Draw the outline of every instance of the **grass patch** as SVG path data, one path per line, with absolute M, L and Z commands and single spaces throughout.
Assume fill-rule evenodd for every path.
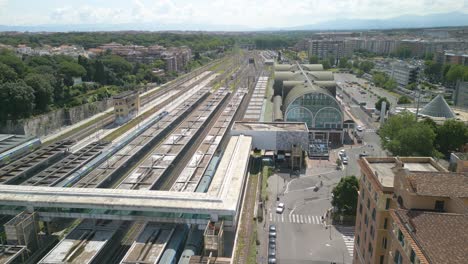
M 252 234 L 250 238 L 249 250 L 249 254 L 247 259 L 247 263 L 250 264 L 256 264 L 257 262 L 257 231 L 255 228 L 253 233 L 252 231 Z
M 269 177 L 272 173 L 272 168 L 268 166 L 263 166 L 262 173 L 262 188 L 261 197 L 262 201 L 264 201 L 268 200 L 268 189 L 267 191 L 268 183 L 268 179 Z

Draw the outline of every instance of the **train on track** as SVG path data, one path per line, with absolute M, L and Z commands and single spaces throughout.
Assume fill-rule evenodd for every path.
M 0 154 L 0 166 L 6 165 L 7 164 L 19 157 L 34 151 L 36 149 L 40 147 L 42 143 L 40 139 L 39 138 L 35 138 L 33 139 L 28 141 L 15 147 L 8 150 Z

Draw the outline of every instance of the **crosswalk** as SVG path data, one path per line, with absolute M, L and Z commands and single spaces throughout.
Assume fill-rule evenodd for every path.
M 269 213 L 269 218 L 270 222 L 281 223 L 285 223 L 306 224 L 321 224 L 321 216 L 295 214 L 293 214 L 287 215 L 289 214 L 281 214 Z
M 354 227 L 352 226 L 336 226 L 337 230 L 341 233 L 342 236 L 347 249 L 349 254 L 350 254 L 351 258 L 353 257 L 354 245 Z
M 364 130 L 364 132 L 371 133 L 377 132 L 376 131 L 376 129 L 372 129 L 368 128 Z

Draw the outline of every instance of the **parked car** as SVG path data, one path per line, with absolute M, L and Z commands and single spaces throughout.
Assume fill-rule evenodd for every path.
M 276 258 L 269 258 L 268 260 L 268 264 L 276 264 L 277 262 L 276 263 Z
M 272 224 L 269 226 L 269 231 L 276 231 L 276 226 Z
M 274 237 L 269 237 L 269 244 L 275 244 L 276 246 L 276 238 Z
M 363 127 L 361 126 L 357 126 L 356 129 L 357 131 L 362 132 L 363 131 Z
M 281 214 L 283 213 L 284 209 L 284 203 L 279 203 L 276 209 L 276 213 Z
M 270 231 L 269 233 L 269 237 L 272 238 L 276 238 L 277 233 L 275 232 L 277 231 Z
M 269 248 L 268 253 L 269 257 L 276 257 L 276 248 Z

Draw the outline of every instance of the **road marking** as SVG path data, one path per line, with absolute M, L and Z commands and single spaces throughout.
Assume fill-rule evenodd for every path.
M 296 220 L 296 216 L 297 215 L 293 214 L 293 221 L 295 224 Z
M 303 216 L 301 214 L 300 216 L 300 223 L 304 223 L 303 220 Z
M 271 222 L 272 220 L 272 213 L 270 213 L 270 218 L 269 218 Z
M 292 215 L 289 215 L 289 222 L 292 222 Z
M 311 224 L 312 223 L 311 218 L 312 217 L 308 216 L 308 223 Z
M 281 215 L 281 222 L 284 222 L 284 215 Z
M 317 224 L 320 224 L 320 218 L 317 216 L 315 216 L 317 220 Z
M 339 232 L 340 232 L 342 236 L 346 247 L 350 256 L 353 257 L 354 249 L 354 227 L 346 227 L 340 226 L 338 227 L 337 228 Z

